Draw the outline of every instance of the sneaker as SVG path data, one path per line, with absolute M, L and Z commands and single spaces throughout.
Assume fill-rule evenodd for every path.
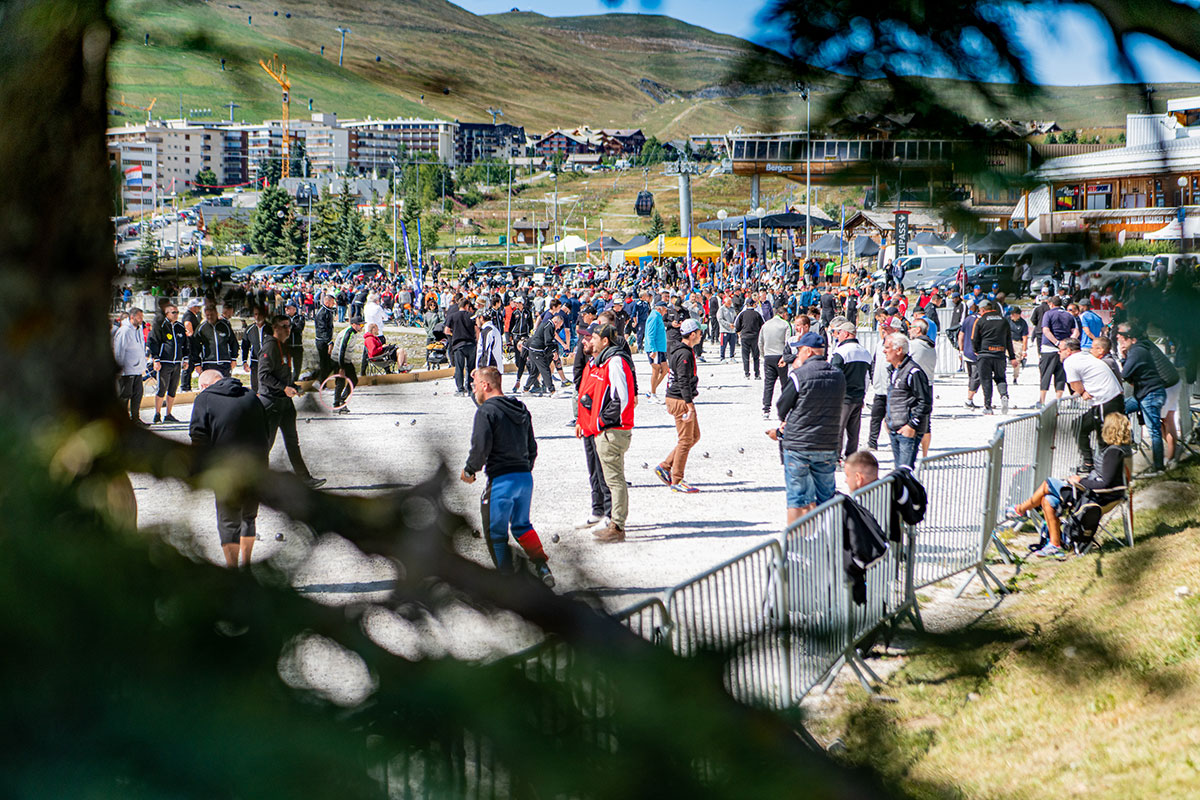
M 574 428 L 577 424 L 577 420 L 576 419 L 572 419 L 567 422 L 565 426 L 566 427 L 570 428 Z
M 670 472 L 661 465 L 654 468 L 654 474 L 668 486 L 672 485 L 671 476 Z
M 513 388 L 510 393 L 510 394 L 514 396 L 518 396 L 522 394 L 522 390 L 520 385 L 518 382 Z
M 336 409 L 335 408 L 335 413 L 342 414 L 350 414 L 350 409 L 346 406 L 342 406 Z
M 306 486 L 311 489 L 318 489 L 327 483 L 327 479 L 321 478 L 315 478 L 310 476 L 310 477 L 304 480 Z
M 598 543 L 620 543 L 625 541 L 625 532 L 623 528 L 619 527 L 614 524 L 611 524 L 604 529 L 594 532 L 594 536 Z
M 466 396 L 466 392 L 462 390 L 456 390 L 453 396 L 458 397 Z
M 868 450 L 879 450 L 879 445 L 877 441 L 868 441 L 867 446 Z
M 1065 559 L 1067 555 L 1061 548 L 1049 542 L 1039 550 L 1034 551 L 1033 555 L 1039 558 L 1043 558 L 1052 557 L 1061 560 Z
M 983 410 L 983 415 L 994 415 L 994 410 L 990 407 L 985 407 Z
M 605 530 L 613 525 L 611 518 L 606 515 L 600 518 L 594 525 L 590 527 L 589 532 L 595 535 Z
M 547 587 L 552 588 L 556 585 L 556 581 L 546 561 L 542 560 L 532 562 L 532 566 L 535 574 Z
M 156 413 L 153 418 L 152 423 L 153 424 L 158 424 L 162 422 L 160 415 Z
M 1003 519 L 1005 521 L 1022 521 L 1026 519 L 1027 515 L 1026 513 L 1018 512 L 1015 506 L 1011 506 L 1005 507 Z
M 1093 464 L 1084 463 L 1075 469 L 1075 473 L 1079 475 L 1087 475 L 1091 473 L 1094 468 Z
M 163 417 L 163 421 L 169 423 L 179 423 L 180 421 L 171 414 L 169 413 Z
M 574 527 L 579 530 L 592 528 L 604 519 L 604 516 L 592 514 L 587 517 L 587 518 L 576 523 Z
M 964 408 L 970 409 L 974 410 L 979 408 L 971 399 L 963 403 Z
M 1009 410 L 1009 397 L 1005 396 L 1001 398 L 1001 414 L 1007 415 Z
M 698 493 L 699 489 L 681 480 L 680 482 L 672 484 L 670 488 L 674 491 L 682 493 Z

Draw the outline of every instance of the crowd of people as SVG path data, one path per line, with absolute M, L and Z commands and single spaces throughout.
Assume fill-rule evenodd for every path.
M 795 272 L 763 272 L 738 281 L 729 269 L 716 273 L 681 267 L 620 271 L 604 286 L 505 284 L 487 278 L 448 280 L 416 287 L 403 276 L 361 277 L 349 290 L 337 284 L 250 284 L 223 301 L 188 297 L 184 313 L 166 300 L 152 322 L 132 307 L 113 328 L 120 394 L 139 423 L 142 385 L 151 374 L 156 380 L 155 422 L 172 422 L 177 388 L 188 390 L 197 371 L 204 407 L 254 394 L 264 409 L 254 448 L 269 448 L 280 429 L 296 473 L 313 484 L 298 446 L 294 404 L 304 360 L 306 326 L 311 324 L 317 364 L 309 374 L 319 388 L 334 380 L 332 411 L 347 414 L 362 350 L 382 352 L 384 324 L 399 321 L 424 330 L 431 366 L 436 351 L 453 370 L 456 396 L 472 398 L 479 408 L 463 479 L 470 482 L 481 469 L 489 476 L 484 517 L 496 566 L 510 568 L 509 536 L 516 538 L 543 579 L 552 582 L 543 547 L 529 520 L 536 441 L 524 398 L 566 398 L 572 403 L 574 433 L 581 441 L 591 492 L 590 511 L 579 524 L 604 544 L 625 541 L 629 492 L 623 464 L 635 433 L 638 404 L 661 405 L 675 426 L 675 445 L 652 469 L 669 490 L 686 495 L 701 491 L 686 478 L 689 454 L 700 438 L 700 362 L 740 362 L 745 380 L 762 382 L 762 416 L 773 423 L 764 433 L 779 445 L 789 522 L 833 497 L 837 467 L 853 464 L 859 475 L 871 467 L 885 427 L 894 467 L 910 469 L 929 448 L 940 339 L 967 377 L 967 408 L 982 389 L 982 414 L 1009 413 L 1009 378 L 1016 383 L 1030 350 L 1036 348 L 1040 397 L 1069 390 L 1093 405 L 1079 433 L 1081 475 L 1109 477 L 1111 456 L 1094 461 L 1092 441 L 1113 414 L 1137 414 L 1150 432 L 1154 470 L 1174 456 L 1179 374 L 1160 349 L 1102 298 L 1043 287 L 1030 314 L 999 292 L 977 285 L 966 291 L 905 291 L 902 275 L 876 284 L 864 275 L 845 286 L 797 262 Z M 245 509 L 235 538 L 234 510 L 219 509 L 224 539 L 245 538 Z M 221 440 L 213 429 L 205 430 L 193 406 L 192 440 L 209 445 Z M 247 390 L 233 374 L 239 358 L 251 382 Z M 236 333 L 232 319 L 248 310 L 252 320 Z M 645 356 L 649 380 L 640 386 L 637 363 Z M 507 393 L 503 383 L 507 361 L 516 367 Z M 872 349 L 858 341 L 867 329 L 876 333 Z M 1126 400 L 1122 382 L 1133 386 Z

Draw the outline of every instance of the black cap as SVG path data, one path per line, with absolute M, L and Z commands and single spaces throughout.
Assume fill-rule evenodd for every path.
M 349 320 L 350 324 L 356 324 L 360 325 L 364 324 L 364 318 L 360 315 L 354 315 Z

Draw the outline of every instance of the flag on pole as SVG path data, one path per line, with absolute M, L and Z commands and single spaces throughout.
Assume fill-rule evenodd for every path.
M 421 229 L 421 221 L 419 215 L 416 220 L 417 224 L 417 254 L 416 277 L 416 285 L 419 289 L 422 283 L 423 269 L 423 261 Z
M 745 217 L 743 217 L 742 226 L 742 242 L 743 246 L 742 267 L 742 279 L 744 282 L 747 278 L 748 268 L 748 238 L 747 223 Z
M 131 186 L 143 186 L 143 167 L 140 165 L 135 165 L 124 169 L 124 176 L 126 185 Z
M 692 238 L 689 234 L 687 241 L 687 272 L 689 279 L 689 288 L 694 291 L 695 285 L 693 270 L 692 247 Z
M 412 256 L 409 239 L 404 220 L 400 220 L 401 230 L 404 246 L 406 258 L 409 267 L 410 277 L 413 281 L 414 286 L 417 286 L 417 281 L 414 274 Z

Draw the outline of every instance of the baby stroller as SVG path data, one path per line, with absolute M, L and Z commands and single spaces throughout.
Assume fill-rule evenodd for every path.
M 448 365 L 449 361 L 444 331 L 435 331 L 431 340 L 427 342 L 426 349 L 426 369 L 432 369 L 444 367 Z

